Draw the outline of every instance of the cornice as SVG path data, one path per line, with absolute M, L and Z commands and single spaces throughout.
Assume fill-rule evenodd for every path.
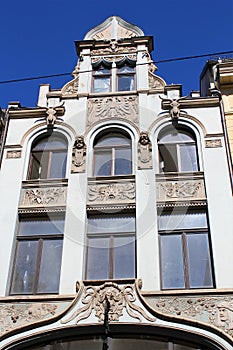
M 47 116 L 47 109 L 46 107 L 44 108 L 28 108 L 10 109 L 8 111 L 10 119 L 32 118 L 43 118 Z M 63 116 L 64 114 L 64 107 L 56 107 L 57 116 Z
M 219 98 L 217 97 L 201 97 L 197 98 L 192 98 L 178 99 L 178 100 L 180 107 L 179 106 L 180 109 L 187 108 L 197 108 L 214 107 L 218 107 L 220 104 Z M 169 109 L 170 107 L 171 100 L 169 99 L 163 99 L 162 103 L 163 109 Z
M 151 36 L 142 36 L 140 37 L 135 37 L 118 39 L 117 42 L 118 47 L 131 46 L 145 45 L 149 48 L 149 52 L 153 51 L 153 37 Z M 108 47 L 111 41 L 109 40 L 83 40 L 81 41 L 75 41 L 76 53 L 77 51 L 78 56 L 80 56 L 81 51 L 85 49 L 94 50 L 100 49 Z

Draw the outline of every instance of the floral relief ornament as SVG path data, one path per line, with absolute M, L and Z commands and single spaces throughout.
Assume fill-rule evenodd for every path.
M 69 317 L 62 320 L 61 323 L 65 324 L 71 321 L 75 320 L 76 325 L 80 321 L 89 317 L 93 311 L 99 322 L 104 321 L 106 309 L 106 301 L 109 307 L 108 317 L 109 321 L 118 321 L 123 315 L 124 310 L 126 310 L 127 314 L 141 323 L 144 318 L 151 322 L 155 321 L 155 318 L 148 315 L 146 313 L 141 307 L 135 304 L 136 298 L 136 294 L 133 286 L 129 284 L 124 285 L 121 287 L 117 284 L 113 282 L 107 282 L 100 286 L 101 287 L 89 286 L 85 287 L 81 301 L 84 306 L 79 308 L 72 313 Z
M 41 320 L 50 316 L 54 316 L 57 309 L 57 305 L 44 303 L 37 303 L 33 304 L 28 304 L 26 308 L 24 304 L 14 305 L 0 305 L 0 332 L 6 332 L 11 330 L 17 327 L 30 323 Z
M 232 337 L 233 337 L 233 297 L 220 297 L 206 297 L 184 298 L 176 298 L 171 297 L 165 298 L 161 298 L 152 305 L 157 311 L 171 315 L 176 315 L 185 318 L 198 320 L 214 326 L 219 328 L 226 333 Z
M 101 200 L 101 201 L 108 200 L 131 200 L 135 199 L 135 186 L 134 182 L 129 184 L 116 184 L 93 186 L 89 186 L 89 191 L 88 196 L 90 201 Z
M 60 202 L 63 198 L 65 193 L 65 189 L 63 188 L 50 188 L 48 189 L 32 189 L 25 191 L 24 199 L 23 204 L 25 205 L 27 204 L 32 205 L 37 204 L 35 205 L 40 205 L 56 203 Z

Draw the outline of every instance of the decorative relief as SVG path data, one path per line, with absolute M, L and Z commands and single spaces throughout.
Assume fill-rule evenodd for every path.
M 162 108 L 165 109 L 169 109 L 169 114 L 172 120 L 176 120 L 179 118 L 181 113 L 186 113 L 185 111 L 181 110 L 180 109 L 180 101 L 186 98 L 188 96 L 184 96 L 178 99 L 174 99 L 162 98 L 160 95 L 159 97 L 161 98 L 162 102 Z
M 76 77 L 76 78 L 66 84 L 62 90 L 62 95 L 67 95 L 69 96 L 73 95 L 77 95 L 79 84 L 79 76 Z
M 74 173 L 78 173 L 85 172 L 86 158 L 86 147 L 83 136 L 78 136 L 75 141 L 74 144 L 72 154 L 72 163 L 71 172 Z
M 173 315 L 184 318 L 189 319 L 196 320 L 218 327 L 229 335 L 233 337 L 233 296 L 222 296 L 215 296 L 217 297 L 209 296 L 205 296 L 169 297 L 153 298 L 146 298 L 146 301 L 157 311 L 163 314 Z
M 120 38 L 128 38 L 135 37 L 136 35 L 136 33 L 135 33 L 129 29 L 127 29 L 123 27 L 120 25 L 118 25 L 118 32 L 117 37 Z
M 27 206 L 58 205 L 65 205 L 66 199 L 66 188 L 62 187 L 55 187 L 51 188 L 43 188 L 27 189 L 23 189 L 21 205 L 19 206 Z
M 147 132 L 141 132 L 138 144 L 138 169 L 148 169 L 152 168 L 152 145 Z
M 111 33 L 112 25 L 109 26 L 103 30 L 98 32 L 99 33 L 97 33 L 91 38 L 94 40 L 102 40 L 111 39 Z
M 76 308 L 72 314 L 66 318 L 66 317 L 60 322 L 65 324 L 75 320 L 76 325 L 82 320 L 86 319 L 94 312 L 95 316 L 99 322 L 103 322 L 105 318 L 106 311 L 106 307 L 108 307 L 108 318 L 109 322 L 119 321 L 119 319 L 123 316 L 124 310 L 126 311 L 129 316 L 141 322 L 145 319 L 152 322 L 155 321 L 155 318 L 148 315 L 143 308 L 135 303 L 137 301 L 137 297 L 134 285 L 128 284 L 120 286 L 119 284 L 112 282 L 107 282 L 99 286 L 88 286 L 84 287 L 81 299 L 82 306 Z
M 89 185 L 88 190 L 88 199 L 91 203 L 96 202 L 101 202 L 105 201 L 116 202 L 116 201 L 127 202 L 135 201 L 135 184 L 133 183 L 110 183 L 112 184 L 108 184 L 104 185 L 104 184 Z
M 193 180 L 189 180 L 191 181 L 172 181 L 162 182 L 158 183 L 157 188 L 158 201 L 159 200 L 179 199 L 198 198 L 205 198 L 204 184 L 203 181 Z
M 58 311 L 58 305 L 51 303 L 36 303 L 32 304 L 18 303 L 16 304 L 4 304 L 0 305 L 0 333 L 3 333 L 24 325 L 45 319 L 54 316 Z
M 52 107 L 46 107 L 37 105 L 39 108 L 46 109 L 46 124 L 49 126 L 53 126 L 57 120 L 58 110 L 60 110 L 62 106 L 62 114 L 60 115 L 63 115 L 65 111 L 65 108 L 63 107 L 64 103 L 64 101 L 62 104 Z
M 151 89 L 163 89 L 165 85 L 165 83 L 162 78 L 159 77 L 154 74 L 154 73 L 157 69 L 153 62 L 150 65 L 149 63 L 148 69 L 149 87 Z
M 100 56 L 101 55 L 115 54 L 128 53 L 136 53 L 136 51 L 137 51 L 135 47 L 125 46 L 119 46 L 118 42 L 115 40 L 111 40 L 108 47 L 96 49 L 93 49 L 91 52 L 91 56 L 96 55 Z M 116 55 L 116 62 L 118 59 Z
M 115 96 L 111 97 L 105 97 L 99 98 L 89 99 L 88 104 L 88 125 L 90 125 L 105 118 L 109 118 L 114 119 L 123 118 L 131 121 L 137 124 L 138 120 L 138 100 L 137 96 Z
M 21 150 L 10 150 L 12 151 L 7 151 L 6 158 L 8 159 L 12 159 L 21 158 L 21 154 L 22 154 Z
M 222 147 L 222 143 L 221 139 L 215 139 L 211 140 L 205 140 L 205 147 L 208 148 L 215 148 Z

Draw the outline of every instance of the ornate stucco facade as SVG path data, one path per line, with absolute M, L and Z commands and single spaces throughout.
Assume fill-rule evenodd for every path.
M 5 112 L 6 124 L 0 175 L 1 196 L 0 275 L 0 348 L 5 350 L 14 349 L 74 349 L 79 348 L 98 349 L 124 349 L 133 344 L 135 349 L 154 349 L 153 341 L 160 349 L 189 350 L 231 350 L 233 345 L 233 234 L 233 208 L 229 145 L 231 141 L 231 121 L 230 98 L 226 90 L 222 91 L 225 105 L 228 135 L 223 124 L 221 93 L 202 87 L 203 95 L 195 92 L 183 98 L 180 85 L 167 85 L 163 79 L 155 74 L 156 68 L 152 60 L 153 38 L 145 35 L 140 28 L 113 16 L 88 32 L 82 41 L 75 41 L 78 57 L 72 80 L 59 90 L 51 90 L 49 85 L 41 85 L 36 108 L 26 108 L 17 103 L 10 104 Z

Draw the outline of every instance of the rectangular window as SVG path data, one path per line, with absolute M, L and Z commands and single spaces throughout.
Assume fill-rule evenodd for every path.
M 107 92 L 111 91 L 111 69 L 109 69 L 103 66 L 100 66 L 98 69 L 94 70 L 93 75 L 93 92 L 99 93 L 100 92 Z
M 86 267 L 86 279 L 106 279 L 129 278 L 135 278 L 135 216 L 128 214 L 120 214 L 118 215 L 99 215 L 93 216 L 88 219 L 87 246 Z
M 209 238 L 207 220 L 205 211 L 189 211 L 185 212 L 167 212 L 160 214 L 159 219 L 160 249 L 160 261 L 161 269 L 162 289 L 168 289 L 197 288 L 208 288 L 213 287 L 213 282 Z
M 119 67 L 117 72 L 118 82 L 117 87 L 118 85 L 118 91 L 131 91 L 135 90 L 135 67 L 128 66 L 126 63 L 123 67 L 120 68 Z
M 59 286 L 63 239 L 64 219 L 63 217 L 50 216 L 51 217 L 31 218 L 22 218 L 19 223 L 16 247 L 15 257 L 12 276 L 11 290 L 11 294 L 28 294 L 51 293 L 58 293 Z

